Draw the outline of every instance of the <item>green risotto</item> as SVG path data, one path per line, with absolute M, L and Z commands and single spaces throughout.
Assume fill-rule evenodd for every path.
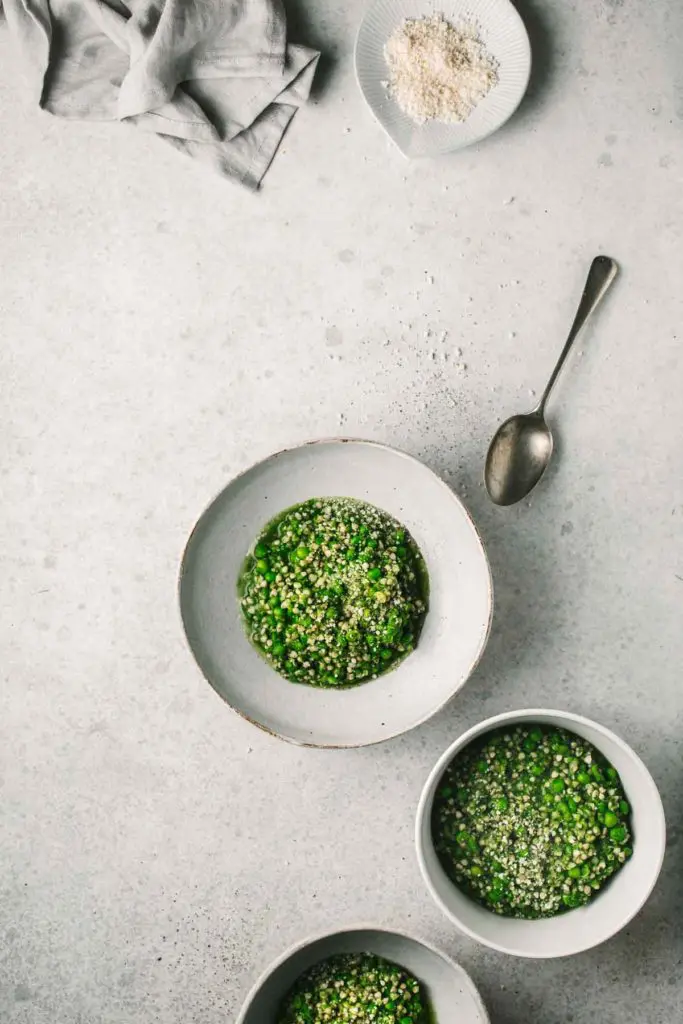
M 428 606 L 427 571 L 417 546 L 402 525 L 387 514 L 366 503 L 346 498 L 311 499 L 282 513 L 261 532 L 241 571 L 238 588 L 248 639 L 281 675 L 293 682 L 325 687 L 358 685 L 389 670 L 414 649 L 418 641 Z
M 526 725 L 487 734 L 458 753 L 442 777 L 433 807 L 432 830 L 436 852 L 446 873 L 458 887 L 497 914 L 528 919 L 548 917 L 587 904 L 630 857 L 632 840 L 629 805 L 617 771 L 591 743 L 563 729 Z
M 399 966 L 369 953 L 336 955 L 314 966 L 300 977 L 283 1001 L 276 1024 L 391 1024 L 428 1024 L 432 1020 L 426 999 L 419 981 Z

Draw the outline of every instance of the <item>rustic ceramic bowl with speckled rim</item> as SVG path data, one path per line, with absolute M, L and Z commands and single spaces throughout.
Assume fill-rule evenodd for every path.
M 312 938 L 298 944 L 276 960 L 250 991 L 235 1024 L 276 1024 L 280 1003 L 301 974 L 330 956 L 346 953 L 370 953 L 395 963 L 411 973 L 422 983 L 437 1021 L 441 1024 L 489 1024 L 488 1014 L 475 985 L 463 968 L 430 945 L 407 934 L 370 927 L 357 927 Z
M 466 509 L 450 488 L 419 460 L 381 444 L 361 440 L 331 439 L 308 443 L 273 454 L 232 481 L 207 508 L 193 530 L 184 553 L 179 582 L 180 611 L 189 646 L 204 675 L 221 697 L 243 717 L 271 734 L 294 743 L 319 747 L 357 747 L 392 738 L 422 723 L 439 710 L 463 686 L 481 657 L 489 634 L 493 603 L 491 575 L 482 542 Z M 417 649 L 394 669 L 374 680 L 346 690 L 323 689 L 287 682 L 258 655 L 245 634 L 236 588 L 241 565 L 259 532 L 278 513 L 309 498 L 334 496 L 361 499 L 391 514 L 407 528 L 421 550 L 428 569 L 430 589 L 429 609 Z

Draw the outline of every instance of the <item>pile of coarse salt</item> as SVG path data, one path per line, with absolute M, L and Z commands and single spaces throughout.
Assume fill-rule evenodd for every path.
M 386 44 L 384 51 L 390 74 L 387 88 L 402 110 L 418 124 L 433 120 L 448 123 L 463 122 L 498 81 L 497 63 L 484 46 L 474 24 L 451 25 L 441 13 L 418 19 L 403 19 Z

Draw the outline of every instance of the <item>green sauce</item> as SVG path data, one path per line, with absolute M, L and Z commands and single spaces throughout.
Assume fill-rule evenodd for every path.
M 500 915 L 529 919 L 549 917 L 588 903 L 631 856 L 630 807 L 617 771 L 592 744 L 566 730 L 530 725 L 490 733 L 461 752 L 444 772 L 433 807 L 432 834 L 438 858 L 450 879 L 471 897 Z
M 346 498 L 313 499 L 283 512 L 262 530 L 243 566 L 237 587 L 247 635 L 254 646 L 282 676 L 291 681 L 322 687 L 340 687 L 356 685 L 376 677 L 394 667 L 416 647 L 428 608 L 428 579 L 424 562 L 416 545 L 403 526 L 386 513 L 366 503 Z
M 435 1024 L 426 995 L 419 981 L 401 967 L 369 953 L 336 955 L 314 966 L 301 976 L 284 999 L 275 1024 L 379 1024 Z

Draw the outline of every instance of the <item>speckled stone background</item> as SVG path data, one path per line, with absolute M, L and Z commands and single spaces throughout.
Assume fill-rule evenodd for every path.
M 406 163 L 364 110 L 352 76 L 352 40 L 364 5 L 297 0 L 297 37 L 325 50 L 316 101 L 299 115 L 259 197 L 250 197 L 145 135 L 120 127 L 59 122 L 28 108 L 6 26 L 0 28 L 1 425 L 2 688 L 0 694 L 0 1020 L 5 1024 L 220 1024 L 232 1021 L 248 987 L 274 955 L 309 932 L 364 920 L 409 928 L 457 956 L 481 988 L 495 1024 L 672 1024 L 683 1019 L 682 711 L 683 615 L 683 10 L 677 2 L 522 0 L 536 55 L 534 77 L 525 105 L 508 128 L 479 148 L 433 163 Z M 182 640 L 174 586 L 182 547 L 197 515 L 230 476 L 284 443 L 341 432 L 387 441 L 428 461 L 468 502 L 489 549 L 498 597 L 494 631 L 485 659 L 467 688 L 437 720 L 398 741 L 355 752 L 302 751 L 265 737 L 230 712 L 202 679 Z M 461 730 L 487 715 L 531 703 L 574 709 L 612 726 L 644 756 L 662 790 L 670 828 L 668 856 L 657 892 L 626 933 L 594 952 L 566 961 L 533 963 L 494 954 L 457 935 L 428 899 L 413 856 L 412 821 L 420 787 L 438 754 Z M 487 442 L 500 418 L 527 405 L 551 368 L 574 310 L 590 258 L 601 249 L 621 261 L 622 277 L 562 383 L 552 410 L 560 456 L 530 504 L 505 511 L 490 506 L 479 481 Z

